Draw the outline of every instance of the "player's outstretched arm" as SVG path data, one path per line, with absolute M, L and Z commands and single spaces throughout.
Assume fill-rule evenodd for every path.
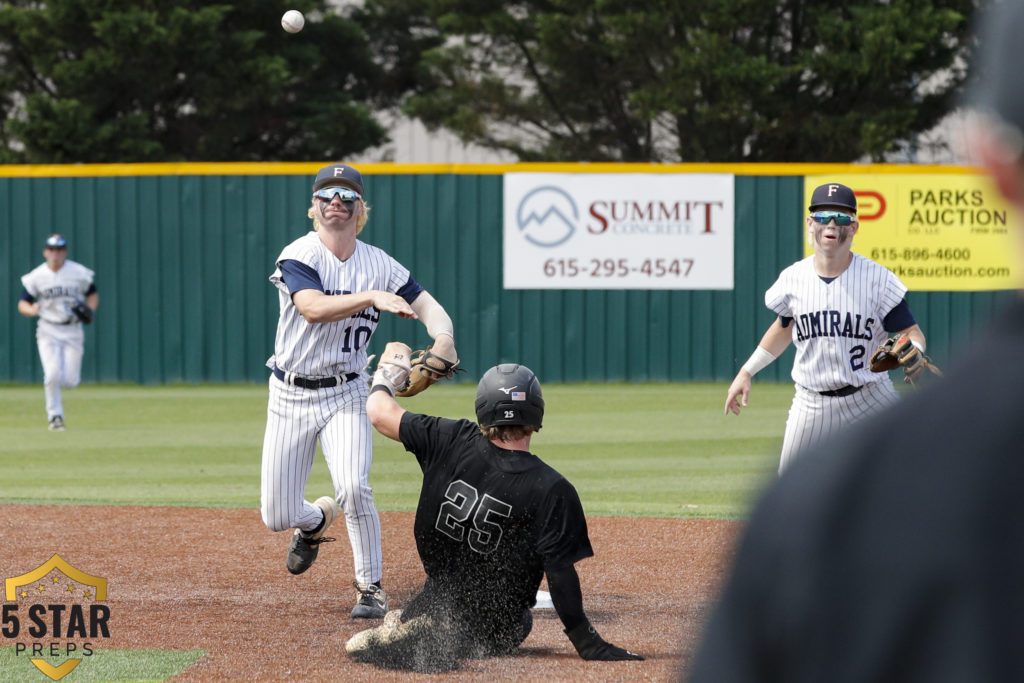
M 643 660 L 642 656 L 607 642 L 600 636 L 590 623 L 584 612 L 582 604 L 582 593 L 577 572 L 572 565 L 556 568 L 546 567 L 545 571 L 547 578 L 553 604 L 565 628 L 565 632 L 580 656 L 586 660 L 610 661 Z
M 397 441 L 402 416 L 406 411 L 385 391 L 377 391 L 370 394 L 367 400 L 366 410 L 370 420 L 375 429 L 385 437 Z
M 566 630 L 566 634 L 576 649 L 581 658 L 585 660 L 610 661 L 644 660 L 642 656 L 607 642 L 598 633 L 586 619 L 572 630 Z
M 400 342 L 391 342 L 386 345 L 374 374 L 366 407 L 368 417 L 375 429 L 385 437 L 399 441 L 399 432 L 402 416 L 406 411 L 395 401 L 394 396 L 397 392 L 407 387 L 411 368 L 411 348 L 405 344 Z
M 445 310 L 428 291 L 423 290 L 411 304 L 411 307 L 426 328 L 429 335 L 435 341 L 431 349 L 434 354 L 452 363 L 458 363 L 458 357 L 454 343 L 454 326 L 452 320 Z

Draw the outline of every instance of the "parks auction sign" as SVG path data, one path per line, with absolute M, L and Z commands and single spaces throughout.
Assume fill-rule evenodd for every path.
M 684 289 L 729 290 L 733 288 L 734 203 L 734 175 L 728 174 L 615 173 L 509 173 L 504 175 L 503 281 L 505 289 Z
M 828 182 L 839 182 L 852 188 L 857 198 L 859 228 L 853 240 L 853 250 L 889 268 L 913 291 L 978 291 L 1016 289 L 1024 285 L 1018 241 L 1021 226 L 1015 224 L 1014 212 L 984 175 L 972 172 L 948 174 L 920 173 L 812 175 L 805 178 L 805 208 L 815 187 Z M 805 239 L 805 255 L 813 252 L 810 241 Z

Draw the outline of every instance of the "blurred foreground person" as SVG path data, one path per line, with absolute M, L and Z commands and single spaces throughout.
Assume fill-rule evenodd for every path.
M 1024 478 L 1024 427 L 1020 407 L 1024 402 L 1024 301 L 1019 299 L 999 315 L 959 365 L 931 387 L 844 432 L 831 458 L 802 458 L 773 483 L 754 510 L 720 597 L 687 674 L 691 682 L 779 681 L 789 683 L 1023 681 L 1024 672 L 1024 498 L 1019 491 Z M 971 147 L 1003 196 L 1014 206 L 1019 231 L 1024 208 L 1024 89 L 1017 72 L 1019 35 L 1024 34 L 1024 2 L 995 3 L 983 17 L 979 56 L 969 103 L 978 113 Z M 1015 256 L 1024 265 L 1024 249 Z

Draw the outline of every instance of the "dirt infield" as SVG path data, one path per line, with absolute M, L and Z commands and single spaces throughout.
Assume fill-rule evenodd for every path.
M 173 681 L 274 680 L 333 681 L 438 679 L 442 676 L 397 674 L 346 661 L 342 645 L 353 633 L 381 622 L 353 621 L 347 616 L 354 602 L 351 552 L 341 526 L 338 542 L 323 546 L 318 562 L 307 573 L 294 578 L 283 567 L 290 534 L 267 531 L 256 510 L 153 507 L 73 507 L 0 504 L 0 570 L 7 578 L 31 571 L 57 553 L 76 569 L 107 579 L 111 637 L 93 644 L 96 648 L 204 650 L 210 651 Z M 459 671 L 443 675 L 446 680 L 676 680 L 685 665 L 740 528 L 738 522 L 707 520 L 593 518 L 588 520 L 596 556 L 578 564 L 586 610 L 597 630 L 608 640 L 645 655 L 646 662 L 595 663 L 581 661 L 562 632 L 555 610 L 535 610 L 535 627 L 516 656 L 469 662 Z M 382 513 L 385 572 L 383 582 L 394 608 L 403 606 L 425 578 L 414 548 L 411 513 Z

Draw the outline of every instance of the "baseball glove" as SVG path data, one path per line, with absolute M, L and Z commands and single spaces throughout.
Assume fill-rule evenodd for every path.
M 450 361 L 431 352 L 432 346 L 428 346 L 426 350 L 418 350 L 412 361 L 409 384 L 404 390 L 396 392 L 396 396 L 407 397 L 417 395 L 439 380 L 452 378 L 458 372 L 463 372 L 458 360 Z
M 94 312 L 88 305 L 83 302 L 76 302 L 71 308 L 72 312 L 77 318 L 81 322 L 84 324 L 90 324 L 92 321 Z
M 902 367 L 904 371 L 904 381 L 913 385 L 926 369 L 937 375 L 942 375 L 941 371 L 931 363 L 931 359 L 924 354 L 913 344 L 908 335 L 904 334 L 897 337 L 890 337 L 876 350 L 869 360 L 869 365 L 872 372 L 879 373 Z

